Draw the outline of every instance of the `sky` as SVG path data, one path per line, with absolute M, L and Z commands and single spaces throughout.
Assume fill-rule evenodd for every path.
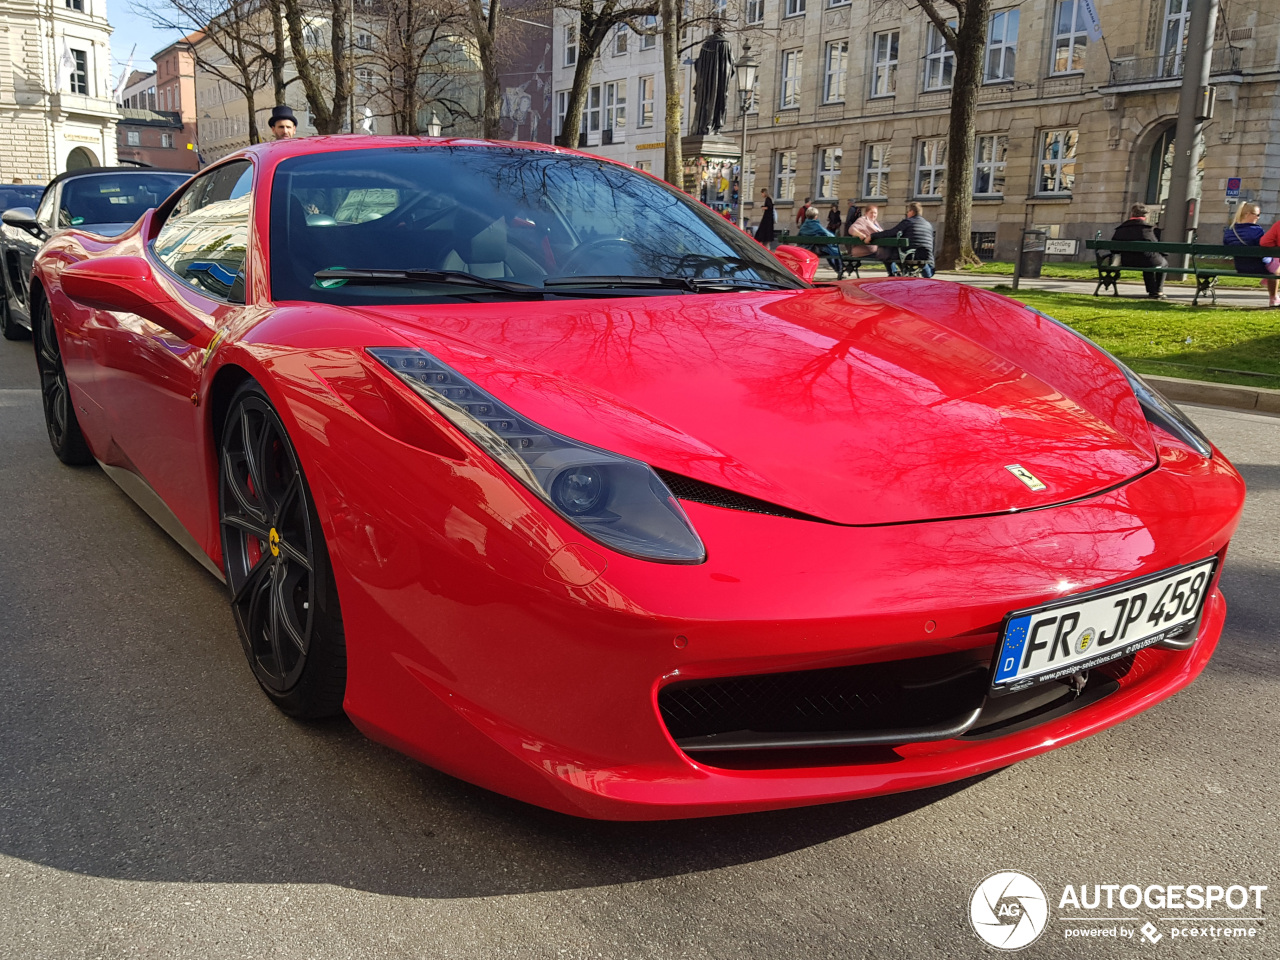
M 107 18 L 114 30 L 111 41 L 113 88 L 129 58 L 131 48 L 137 47 L 133 65 L 134 70 L 151 71 L 155 69 L 150 57 L 181 36 L 178 32 L 158 30 L 149 21 L 135 12 L 130 0 L 107 0 Z

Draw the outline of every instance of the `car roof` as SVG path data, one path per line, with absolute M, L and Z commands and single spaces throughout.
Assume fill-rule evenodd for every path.
M 82 168 L 72 171 L 66 171 L 58 175 L 47 185 L 46 190 L 68 180 L 95 175 L 139 175 L 156 173 L 167 174 L 175 174 L 188 178 L 193 175 L 191 171 L 174 170 L 150 167 L 145 168 L 125 166 L 116 167 L 92 167 Z

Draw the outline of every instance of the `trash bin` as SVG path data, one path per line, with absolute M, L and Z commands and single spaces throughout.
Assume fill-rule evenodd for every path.
M 1022 241 L 1018 264 L 1015 273 L 1015 289 L 1017 278 L 1027 278 L 1036 279 L 1040 278 L 1045 252 L 1046 230 L 1026 229 L 1022 233 Z

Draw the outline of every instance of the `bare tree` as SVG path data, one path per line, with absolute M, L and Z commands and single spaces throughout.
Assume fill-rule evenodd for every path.
M 682 108 L 683 104 L 680 71 L 680 17 L 682 0 L 661 0 L 663 62 L 665 94 L 664 129 L 664 179 L 679 189 L 684 190 L 683 163 L 681 143 Z
M 623 27 L 640 32 L 641 18 L 656 16 L 660 11 L 659 0 L 605 0 L 597 5 L 597 0 L 571 0 L 563 6 L 576 14 L 578 46 L 574 77 L 569 93 L 562 129 L 555 142 L 560 146 L 576 148 L 593 64 L 596 55 L 616 29 Z
M 281 0 L 295 69 L 302 84 L 316 130 L 321 134 L 341 132 L 351 101 L 351 52 L 348 47 L 348 0 Z
M 974 174 L 974 147 L 977 99 L 982 82 L 987 28 L 992 0 L 911 0 L 924 11 L 955 56 L 947 153 L 945 220 L 941 248 L 934 255 L 940 269 L 953 269 L 960 264 L 977 262 L 971 244 L 972 185 Z
M 272 61 L 260 40 L 265 31 L 263 0 L 159 0 L 154 5 L 135 5 L 135 10 L 159 29 L 178 31 L 185 35 L 200 34 L 202 38 L 192 44 L 193 58 L 204 71 L 233 86 L 245 99 L 250 144 L 261 142 L 256 113 L 256 93 L 263 85 L 272 68 Z M 283 94 L 283 77 L 277 94 Z
M 370 91 L 369 106 L 373 115 L 390 119 L 394 134 L 417 134 L 426 131 L 422 117 L 426 109 L 438 110 L 447 120 L 445 127 L 454 126 L 457 121 L 478 119 L 474 101 L 467 95 L 475 74 L 474 49 L 468 38 L 472 15 L 466 0 L 380 0 L 375 13 L 368 19 L 373 38 L 372 49 L 357 53 L 357 95 Z
M 472 32 L 481 64 L 483 81 L 482 137 L 497 138 L 501 132 L 500 126 L 502 95 L 500 73 L 498 38 L 502 13 L 500 0 L 468 0 L 472 24 Z

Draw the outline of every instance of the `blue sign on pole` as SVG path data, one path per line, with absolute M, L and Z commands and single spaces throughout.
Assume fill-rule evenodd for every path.
M 1226 196 L 1228 199 L 1235 198 L 1239 198 L 1241 187 L 1241 178 L 1237 177 L 1233 177 L 1227 179 Z

